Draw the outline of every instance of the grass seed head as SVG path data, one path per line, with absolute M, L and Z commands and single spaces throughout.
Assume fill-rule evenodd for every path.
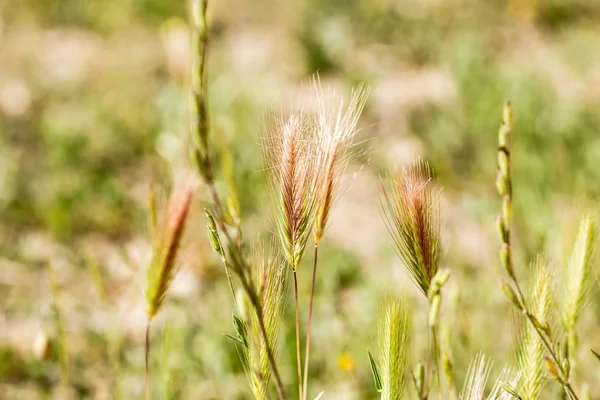
M 535 330 L 536 328 L 530 324 L 527 324 L 519 346 L 519 362 L 522 373 L 521 380 L 523 398 L 534 400 L 539 398 L 541 393 L 544 381 L 544 373 L 546 368 L 544 358 L 546 350 L 542 341 Z M 541 325 L 549 326 L 553 301 L 553 277 L 545 261 L 542 256 L 538 256 L 534 261 L 532 270 L 535 274 L 534 284 L 530 291 L 529 302 L 530 311 Z
M 264 152 L 272 190 L 276 203 L 276 217 L 279 235 L 285 257 L 294 270 L 298 267 L 302 258 L 314 219 L 316 204 L 317 168 L 314 158 L 314 125 L 305 113 L 301 111 L 286 118 L 279 116 L 275 128 L 270 130 L 264 140 Z
M 596 243 L 596 229 L 597 217 L 593 211 L 587 211 L 581 219 L 576 239 L 569 257 L 568 262 L 564 263 L 563 274 L 562 280 L 565 286 L 564 291 L 563 323 L 568 331 L 573 331 L 588 297 L 591 284 L 592 270 L 592 266 L 594 259 L 594 247 Z
M 269 250 L 264 250 L 260 240 L 253 251 L 252 261 L 255 272 L 256 291 L 259 297 L 260 304 L 269 346 L 276 352 L 278 339 L 283 318 L 283 308 L 286 283 L 285 262 L 277 253 L 271 250 L 275 246 L 270 246 Z M 272 373 L 269 363 L 267 344 L 261 334 L 258 318 L 253 312 L 250 318 L 250 333 L 252 342 L 245 353 L 247 371 L 253 393 L 256 399 L 266 399 Z
M 377 341 L 378 351 L 378 369 L 380 376 L 380 380 L 382 399 L 387 400 L 398 400 L 402 399 L 409 368 L 411 349 L 413 326 L 412 313 L 404 300 L 389 299 L 378 318 L 378 337 Z
M 165 297 L 176 270 L 177 261 L 177 257 L 187 218 L 191 207 L 194 190 L 192 186 L 188 186 L 184 191 L 171 197 L 162 230 L 156 234 L 152 260 L 147 271 L 147 278 L 145 294 L 147 314 L 149 321 L 157 314 L 164 302 Z
M 356 133 L 358 120 L 368 97 L 368 88 L 361 86 L 353 90 L 349 103 L 345 106 L 343 98 L 330 91 L 324 91 L 317 77 L 314 82 L 314 86 L 318 105 L 317 118 L 317 156 L 318 172 L 320 176 L 317 198 L 317 207 L 314 231 L 315 243 L 319 243 L 324 233 L 333 206 L 339 191 L 340 180 L 346 169 L 354 137 Z
M 390 183 L 384 186 L 383 205 L 386 224 L 395 244 L 397 253 L 405 265 L 409 275 L 424 295 L 428 294 L 429 286 L 439 267 L 441 247 L 441 218 L 440 213 L 441 191 L 433 181 L 433 176 L 429 164 L 419 159 L 393 176 Z

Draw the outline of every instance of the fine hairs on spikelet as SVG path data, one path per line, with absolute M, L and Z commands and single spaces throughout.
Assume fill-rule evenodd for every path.
M 264 249 L 262 243 L 259 239 L 252 255 L 253 267 L 255 271 L 255 280 L 262 310 L 267 338 L 270 346 L 276 354 L 278 338 L 281 326 L 286 283 L 285 262 L 275 251 Z M 260 331 L 259 322 L 255 313 L 250 315 L 250 331 L 251 337 L 248 343 L 248 347 L 243 349 L 247 368 L 247 372 L 254 397 L 258 400 L 267 399 L 269 383 L 272 372 L 269 363 L 268 353 L 266 344 Z M 272 245 L 270 249 L 276 247 Z
M 504 388 L 514 389 L 518 381 L 520 376 L 507 368 L 502 371 L 489 396 L 485 397 L 485 389 L 490 373 L 492 365 L 481 352 L 470 363 L 467 374 L 462 393 L 459 397 L 460 400 L 483 400 L 487 398 L 487 400 L 510 400 L 515 398 Z
M 564 282 L 563 299 L 563 322 L 569 337 L 570 342 L 576 341 L 575 327 L 590 291 L 591 275 L 591 270 L 594 257 L 594 248 L 596 240 L 596 229 L 597 217 L 593 211 L 587 211 L 582 217 L 580 223 L 576 239 L 569 257 L 568 262 L 564 263 L 562 282 Z M 576 343 L 569 343 L 573 346 Z
M 175 273 L 177 264 L 177 256 L 183 234 L 186 221 L 191 207 L 194 188 L 190 185 L 185 188 L 182 192 L 172 195 L 169 201 L 167 212 L 164 221 L 164 226 L 156 234 L 152 260 L 147 271 L 147 278 L 145 294 L 146 306 L 146 311 L 149 321 L 158 313 L 164 302 L 165 297 Z
M 313 83 L 318 106 L 317 117 L 317 159 L 320 181 L 317 193 L 317 207 L 314 234 L 316 245 L 320 242 L 326 228 L 327 223 L 339 189 L 340 180 L 347 166 L 353 139 L 356 133 L 357 124 L 367 99 L 369 91 L 366 87 L 360 86 L 353 90 L 349 103 L 345 106 L 343 97 L 336 95 L 332 90 L 324 91 L 317 77 Z
M 395 243 L 397 253 L 405 265 L 411 278 L 426 296 L 431 282 L 439 267 L 441 246 L 441 218 L 440 213 L 441 191 L 433 181 L 432 171 L 427 162 L 418 159 L 392 177 L 391 182 L 384 186 L 383 206 L 386 225 Z
M 381 374 L 382 391 L 382 400 L 398 400 L 402 399 L 408 373 L 411 350 L 413 326 L 412 312 L 404 300 L 388 299 L 378 318 L 378 331 L 377 346 L 379 370 Z
M 544 358 L 546 350 L 542 341 L 532 324 L 527 324 L 524 330 L 524 334 L 519 346 L 519 361 L 521 372 L 521 393 L 524 399 L 533 400 L 540 398 L 540 394 L 543 386 L 545 370 Z M 533 263 L 532 271 L 535 275 L 534 283 L 529 295 L 531 307 L 531 311 L 541 324 L 549 324 L 553 302 L 553 281 L 552 276 L 545 261 L 542 256 L 537 256 Z
M 485 388 L 491 369 L 491 363 L 487 363 L 484 355 L 480 353 L 475 358 L 470 364 L 468 370 L 467 375 L 462 392 L 460 396 L 460 400 L 483 400 Z
M 283 252 L 289 264 L 296 270 L 302 258 L 314 219 L 316 204 L 317 166 L 314 159 L 314 125 L 308 117 L 301 111 L 286 118 L 282 115 L 278 116 L 275 127 L 271 129 L 263 140 L 265 157 L 271 185 L 270 190 L 274 193 L 277 207 L 276 216 L 279 236 L 282 243 Z

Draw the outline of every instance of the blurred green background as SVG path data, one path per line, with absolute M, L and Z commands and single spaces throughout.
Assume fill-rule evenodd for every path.
M 481 351 L 495 360 L 492 376 L 514 361 L 515 317 L 498 287 L 499 267 L 494 221 L 500 205 L 494 188 L 497 134 L 503 100 L 511 98 L 516 113 L 512 144 L 518 269 L 525 275 L 529 259 L 542 250 L 558 268 L 583 199 L 600 196 L 600 3 L 596 0 L 214 0 L 209 7 L 210 30 L 209 97 L 215 147 L 229 150 L 248 239 L 260 231 L 272 231 L 258 144 L 266 110 L 288 103 L 318 71 L 323 82 L 345 92 L 361 81 L 372 87 L 358 138 L 360 153 L 351 163 L 347 187 L 322 245 L 311 359 L 311 395 L 325 390 L 325 399 L 376 399 L 366 352 L 372 345 L 378 300 L 387 294 L 407 294 L 416 309 L 415 362 L 423 355 L 425 307 L 394 254 L 379 211 L 379 176 L 419 155 L 431 162 L 445 191 L 445 266 L 453 271 L 444 299 L 442 339 L 454 358 L 460 388 L 470 359 Z M 164 202 L 170 185 L 193 177 L 187 162 L 189 38 L 186 0 L 5 0 L 0 3 L 0 399 L 61 398 L 57 327 L 48 274 L 49 261 L 54 267 L 69 356 L 72 392 L 77 399 L 141 399 L 143 392 L 145 318 L 142 301 L 143 271 L 150 253 L 146 219 L 149 186 L 156 185 Z M 231 334 L 232 304 L 221 267 L 208 245 L 202 209 L 209 197 L 201 186 L 184 245 L 181 271 L 167 306 L 154 325 L 152 363 L 155 399 L 250 399 L 249 391 L 234 345 L 224 334 Z M 583 316 L 577 381 L 589 381 L 592 395 L 600 393 L 600 366 L 587 349 L 600 349 L 599 304 L 594 298 Z M 294 324 L 287 323 L 280 359 L 284 380 L 294 389 Z M 304 316 L 307 310 L 310 278 L 308 265 L 299 273 Z M 549 382 L 545 398 L 557 398 L 558 388 Z M 39 355 L 47 341 L 50 350 L 45 358 Z M 292 322 L 293 308 L 285 316 Z

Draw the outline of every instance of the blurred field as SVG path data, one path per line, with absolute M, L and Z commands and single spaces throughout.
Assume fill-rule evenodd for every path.
M 306 0 L 268 1 L 214 0 L 209 8 L 212 44 L 209 67 L 210 107 L 215 145 L 223 150 L 221 180 L 234 179 L 241 202 L 246 239 L 273 229 L 267 208 L 259 140 L 265 112 L 292 99 L 318 71 L 322 80 L 344 92 L 359 81 L 371 85 L 371 95 L 360 123 L 360 156 L 353 160 L 346 190 L 321 248 L 311 362 L 311 395 L 325 390 L 325 399 L 376 399 L 366 351 L 372 344 L 378 300 L 388 293 L 407 293 L 417 311 L 415 363 L 424 345 L 425 306 L 406 276 L 381 219 L 379 176 L 419 155 L 430 161 L 445 189 L 445 266 L 453 270 L 442 313 L 445 328 L 441 338 L 452 349 L 460 388 L 470 359 L 481 351 L 495 360 L 492 376 L 514 359 L 514 339 L 518 323 L 498 286 L 500 271 L 494 221 L 500 206 L 494 186 L 498 127 L 503 99 L 511 98 L 516 113 L 513 145 L 517 266 L 524 275 L 529 261 L 541 250 L 559 266 L 582 199 L 600 197 L 600 2 L 593 0 Z M 147 203 L 149 185 L 156 184 L 165 201 L 169 186 L 192 176 L 187 160 L 189 47 L 186 0 L 4 0 L 0 5 L 0 399 L 67 398 L 61 390 L 56 324 L 48 273 L 50 260 L 56 272 L 59 302 L 67 339 L 72 387 L 77 399 L 141 399 L 143 392 L 145 315 L 142 302 L 143 270 L 149 258 Z M 232 306 L 221 265 L 208 244 L 202 209 L 209 197 L 201 188 L 186 238 L 181 272 L 166 308 L 155 323 L 152 362 L 155 399 L 250 399 L 249 389 L 234 346 L 230 340 Z M 595 285 L 594 298 L 581 319 L 580 365 L 575 366 L 578 379 L 589 381 L 592 398 L 600 398 L 600 366 L 588 349 L 600 349 L 600 304 Z M 287 310 L 285 350 L 279 354 L 284 381 L 294 388 L 293 306 Z M 34 349 L 44 336 L 50 340 L 50 358 L 41 361 Z M 309 265 L 300 272 L 301 292 L 309 298 Z M 559 388 L 550 382 L 544 398 L 559 398 Z

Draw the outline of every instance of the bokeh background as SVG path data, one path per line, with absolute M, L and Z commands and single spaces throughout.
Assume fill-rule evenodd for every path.
M 209 5 L 211 47 L 208 78 L 213 138 L 221 156 L 220 190 L 227 195 L 229 180 L 235 181 L 247 239 L 272 230 L 259 144 L 265 111 L 290 102 L 318 71 L 323 82 L 344 93 L 361 81 L 372 89 L 361 123 L 357 156 L 352 160 L 343 195 L 321 248 L 310 382 L 313 396 L 324 389 L 326 399 L 376 399 L 367 357 L 375 332 L 375 312 L 380 299 L 390 294 L 409 296 L 415 309 L 415 362 L 424 354 L 425 305 L 403 271 L 380 216 L 380 176 L 420 155 L 430 161 L 445 192 L 445 265 L 453 274 L 444 296 L 442 337 L 453 358 L 460 387 L 470 360 L 481 351 L 495 361 L 492 377 L 506 364 L 513 363 L 517 320 L 497 285 L 500 275 L 494 220 L 500 206 L 494 187 L 497 134 L 503 100 L 511 98 L 515 111 L 513 142 L 516 247 L 519 271 L 526 276 L 529 261 L 541 250 L 558 269 L 584 200 L 600 196 L 600 1 L 590 0 L 218 0 Z M 60 310 L 69 356 L 71 394 L 82 399 L 129 399 L 143 396 L 144 347 L 143 272 L 149 257 L 150 234 L 146 223 L 149 186 L 157 187 L 164 204 L 170 186 L 193 176 L 187 161 L 188 131 L 189 35 L 186 0 L 3 0 L 0 4 L 0 399 L 68 398 L 61 386 L 56 307 Z M 248 386 L 230 335 L 232 306 L 222 268 L 208 245 L 202 209 L 209 197 L 201 185 L 185 241 L 180 271 L 165 309 L 154 324 L 152 358 L 154 399 L 250 399 Z M 596 291 L 581 321 L 582 334 L 577 379 L 589 381 L 592 398 L 600 396 L 600 365 L 587 349 L 600 349 L 599 308 Z M 294 392 L 293 308 L 289 307 L 280 356 L 284 380 Z M 300 270 L 303 316 L 307 311 L 310 266 Z M 558 388 L 550 382 L 544 398 L 557 398 Z M 49 264 L 56 273 L 56 296 L 52 296 Z

